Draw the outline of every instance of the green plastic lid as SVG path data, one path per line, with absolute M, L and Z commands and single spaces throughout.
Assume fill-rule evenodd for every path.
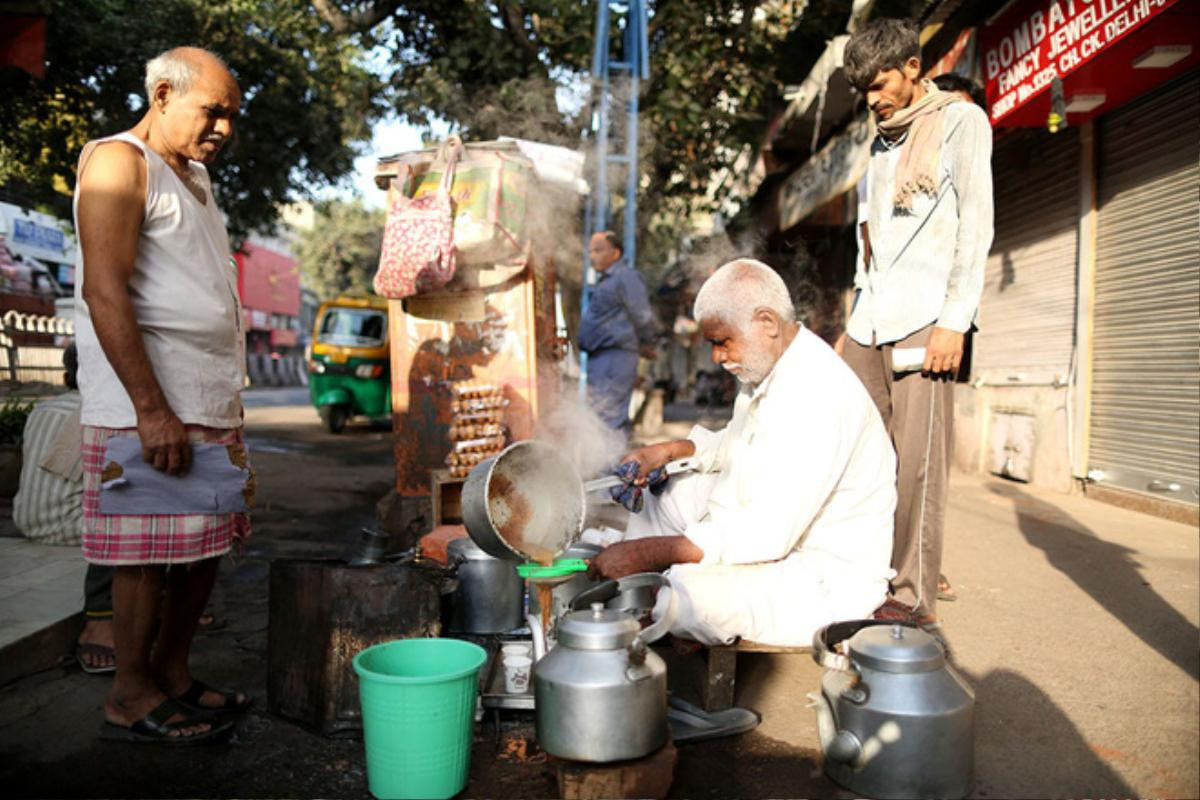
M 528 562 L 517 565 L 516 569 L 519 576 L 526 579 L 538 579 L 560 577 L 588 570 L 588 561 L 581 559 L 562 559 L 549 566 Z

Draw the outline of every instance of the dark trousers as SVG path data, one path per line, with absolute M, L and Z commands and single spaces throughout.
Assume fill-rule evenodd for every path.
M 593 409 L 608 426 L 615 429 L 629 429 L 629 405 L 637 376 L 638 352 L 612 348 L 588 353 L 588 387 L 589 399 Z
M 88 620 L 105 619 L 111 619 L 113 615 L 112 584 L 114 571 L 113 567 L 93 564 L 89 564 L 85 575 L 84 592 L 84 607 L 85 615 Z

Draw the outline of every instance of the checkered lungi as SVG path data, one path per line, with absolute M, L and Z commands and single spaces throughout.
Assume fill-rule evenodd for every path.
M 137 430 L 82 426 L 82 449 L 84 476 L 82 547 L 84 558 L 90 563 L 113 566 L 149 564 L 181 564 L 220 556 L 230 551 L 235 541 L 242 541 L 250 535 L 249 515 L 242 513 L 158 515 L 105 515 L 100 512 L 100 495 L 107 439 L 116 436 L 137 437 Z M 190 441 L 223 444 L 243 443 L 243 429 L 216 429 L 193 425 L 186 425 Z

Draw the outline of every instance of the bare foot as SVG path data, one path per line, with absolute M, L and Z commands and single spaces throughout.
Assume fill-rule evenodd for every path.
M 168 698 L 162 691 L 154 690 L 118 697 L 115 691 L 109 695 L 105 705 L 105 716 L 107 721 L 118 726 L 129 727 L 146 716 Z M 202 735 L 210 730 L 212 726 L 204 721 L 171 730 L 167 735 L 173 737 Z M 173 725 L 186 721 L 188 716 L 178 712 L 166 720 L 166 724 Z
M 78 655 L 89 668 L 98 669 L 115 667 L 115 659 L 113 625 L 111 618 L 107 619 L 92 619 L 87 621 L 77 641 L 78 645 L 93 645 L 93 647 L 83 647 Z

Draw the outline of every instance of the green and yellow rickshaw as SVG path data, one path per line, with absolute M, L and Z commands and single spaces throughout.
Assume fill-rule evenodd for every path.
M 391 411 L 391 394 L 389 360 L 387 300 L 375 297 L 344 297 L 321 304 L 315 321 L 309 366 L 309 384 L 311 399 L 329 430 L 335 434 L 341 432 L 347 421 L 358 415 L 374 418 L 388 417 Z

